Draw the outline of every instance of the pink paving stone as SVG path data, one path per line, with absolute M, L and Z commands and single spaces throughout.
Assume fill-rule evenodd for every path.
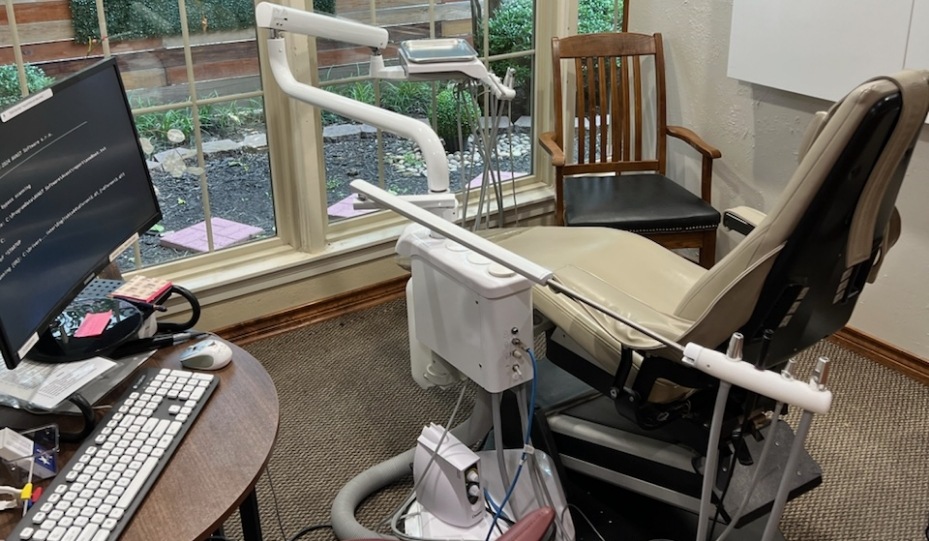
M 327 212 L 328 216 L 333 216 L 345 218 L 354 217 L 376 211 L 376 209 L 371 209 L 357 210 L 353 208 L 354 195 L 350 195 L 328 207 Z
M 514 177 L 518 178 L 524 176 L 528 175 L 528 173 L 522 172 L 505 172 L 501 171 L 501 172 L 494 176 L 499 178 L 503 181 L 507 181 Z M 483 179 L 483 173 L 473 178 L 469 183 L 469 187 L 472 188 L 480 187 L 482 183 Z
M 214 250 L 218 250 L 247 240 L 263 232 L 263 229 L 239 223 L 221 218 L 211 217 Z M 208 251 L 208 245 L 205 221 L 194 225 L 178 231 L 166 234 L 158 241 L 161 245 L 171 248 L 203 252 Z

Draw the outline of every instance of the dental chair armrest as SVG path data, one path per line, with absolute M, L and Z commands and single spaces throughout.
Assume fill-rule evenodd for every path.
M 744 206 L 738 206 L 724 211 L 723 224 L 726 228 L 745 235 L 749 234 L 766 216 L 766 214 L 750 207 Z
M 562 167 L 565 163 L 565 158 L 563 149 L 558 144 L 555 140 L 555 132 L 544 132 L 539 137 L 539 142 L 543 148 L 552 158 L 552 166 L 557 167 Z

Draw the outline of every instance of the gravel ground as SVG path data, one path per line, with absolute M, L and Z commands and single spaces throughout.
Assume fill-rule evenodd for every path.
M 210 155 L 206 164 L 210 207 L 213 216 L 261 228 L 264 236 L 274 236 L 275 229 L 268 158 L 266 151 L 240 150 Z M 151 173 L 157 189 L 164 220 L 157 227 L 143 235 L 140 241 L 142 265 L 148 266 L 195 254 L 162 246 L 158 242 L 163 234 L 185 228 L 203 221 L 201 188 L 198 175 L 187 173 L 177 178 L 161 170 Z M 348 183 L 359 177 L 376 184 L 378 180 L 376 141 L 373 137 L 325 142 L 324 148 L 326 159 L 328 204 L 333 204 L 349 195 Z M 384 138 L 386 160 L 385 173 L 386 190 L 400 194 L 426 193 L 427 187 L 423 164 L 415 146 L 409 141 L 389 136 Z M 513 168 L 517 171 L 529 171 L 530 155 L 526 136 L 517 141 L 523 150 L 514 151 Z M 450 155 L 452 190 L 460 188 L 459 156 Z M 119 258 L 118 264 L 123 271 L 135 268 L 132 249 Z M 511 169 L 509 158 L 503 160 L 502 170 L 507 172 Z M 481 169 L 471 166 L 471 177 L 480 174 Z M 501 149 L 510 149 L 510 144 L 502 145 Z M 472 154 L 466 150 L 466 158 Z

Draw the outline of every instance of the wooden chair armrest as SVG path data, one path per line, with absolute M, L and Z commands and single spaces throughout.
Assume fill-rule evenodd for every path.
M 706 142 L 690 129 L 679 126 L 667 126 L 667 133 L 668 135 L 679 139 L 687 143 L 705 157 L 712 159 L 717 159 L 721 157 L 721 152 L 717 149 Z
M 552 157 L 552 165 L 559 168 L 565 164 L 565 158 L 563 149 L 559 147 L 559 146 L 555 140 L 555 132 L 544 132 L 539 137 L 539 141 L 544 150 Z

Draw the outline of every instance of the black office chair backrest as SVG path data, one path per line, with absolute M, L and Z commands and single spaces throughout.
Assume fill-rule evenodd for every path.
M 685 338 L 699 343 L 724 344 L 734 321 L 746 338 L 746 361 L 762 361 L 766 367 L 774 366 L 842 328 L 850 318 L 859 294 L 879 257 L 884 256 L 889 243 L 885 243 L 896 199 L 915 143 L 929 108 L 929 72 L 910 71 L 864 84 L 834 106 L 783 194 L 762 223 L 693 287 L 676 311 L 698 321 Z M 767 330 L 770 340 L 763 339 Z

